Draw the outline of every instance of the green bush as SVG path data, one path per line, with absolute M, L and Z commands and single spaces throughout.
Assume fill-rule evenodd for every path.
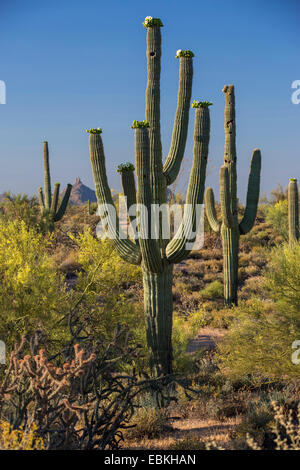
M 40 217 L 39 208 L 36 196 L 30 197 L 25 194 L 20 194 L 14 195 L 9 192 L 7 192 L 1 204 L 2 213 L 1 214 L 2 219 L 8 221 L 15 220 L 20 222 L 23 221 L 27 227 L 34 228 L 40 228 Z
M 265 207 L 266 222 L 270 224 L 277 235 L 279 235 L 284 241 L 288 241 L 288 203 L 286 199 L 284 200 L 280 200 L 273 205 L 269 205 Z
M 221 282 L 219 281 L 214 281 L 209 284 L 202 290 L 200 291 L 200 295 L 201 295 L 203 299 L 211 300 L 215 299 L 219 299 L 223 298 L 223 286 Z
M 46 330 L 51 340 L 56 342 L 62 340 L 66 331 L 57 321 L 61 313 L 65 313 L 68 309 L 73 297 L 72 292 L 67 291 L 63 276 L 59 274 L 49 253 L 51 246 L 51 240 L 47 240 L 33 229 L 27 227 L 24 221 L 0 221 L 0 339 L 4 340 L 8 349 L 25 333 L 30 333 L 37 329 Z
M 219 347 L 219 355 L 223 372 L 234 377 L 240 377 L 246 374 L 256 375 L 261 377 L 284 378 L 299 378 L 300 366 L 292 362 L 292 343 L 296 340 L 300 340 L 300 255 L 300 243 L 292 247 L 285 245 L 272 251 L 269 264 L 264 279 L 265 299 L 253 299 L 242 303 L 237 307 L 233 309 L 233 315 L 236 319 L 231 324 L 227 335 Z

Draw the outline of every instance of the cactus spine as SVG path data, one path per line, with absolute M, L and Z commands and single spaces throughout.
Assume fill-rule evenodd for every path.
M 134 121 L 133 126 L 135 134 L 135 160 L 137 188 L 135 193 L 133 169 L 128 168 L 121 171 L 122 185 L 127 201 L 136 202 L 139 214 L 138 237 L 137 242 L 121 237 L 117 222 L 115 227 L 108 207 L 113 205 L 106 175 L 104 153 L 100 130 L 90 130 L 89 145 L 93 173 L 98 204 L 107 208 L 105 219 L 108 232 L 114 236 L 114 245 L 119 255 L 128 262 L 142 266 L 144 293 L 144 307 L 146 319 L 148 345 L 150 353 L 150 366 L 152 373 L 157 375 L 172 373 L 172 288 L 173 264 L 185 258 L 190 251 L 187 241 L 194 240 L 195 236 L 191 231 L 196 229 L 196 205 L 203 203 L 204 189 L 210 128 L 209 106 L 195 106 L 194 155 L 187 196 L 187 202 L 192 208 L 187 217 L 172 240 L 163 237 L 161 217 L 156 228 L 156 237 L 152 238 L 146 229 L 155 226 L 157 219 L 153 220 L 151 209 L 155 203 L 161 206 L 167 202 L 167 185 L 176 179 L 183 156 L 186 141 L 192 82 L 192 53 L 185 50 L 186 56 L 180 56 L 178 103 L 175 119 L 170 153 L 163 167 L 160 125 L 160 104 L 161 24 L 160 20 L 150 18 L 146 26 L 147 17 L 144 24 L 147 29 L 147 68 L 148 76 L 146 92 L 146 120 L 141 122 Z
M 290 245 L 292 245 L 299 240 L 299 201 L 298 190 L 297 179 L 293 178 L 289 180 L 288 191 L 288 210 L 289 232 L 289 241 Z
M 44 193 L 42 187 L 39 188 L 38 193 L 40 208 L 42 216 L 46 220 L 49 231 L 53 231 L 54 227 L 54 222 L 58 221 L 64 216 L 68 203 L 72 187 L 72 185 L 68 184 L 63 198 L 58 209 L 59 195 L 60 183 L 55 183 L 54 188 L 53 195 L 52 197 L 51 190 L 51 182 L 49 162 L 49 155 L 48 142 L 44 141 L 43 146 L 44 172 Z
M 220 168 L 220 201 L 222 221 L 218 222 L 214 201 L 214 196 L 212 188 L 207 189 L 205 197 L 206 214 L 211 227 L 215 232 L 219 232 L 222 238 L 223 254 L 224 294 L 225 305 L 230 306 L 233 304 L 237 304 L 238 266 L 239 236 L 249 232 L 253 226 L 256 217 L 260 185 L 261 154 L 259 149 L 255 149 L 252 155 L 248 186 L 246 207 L 243 219 L 239 224 L 238 220 L 237 203 L 236 140 L 235 101 L 233 84 L 223 87 L 225 98 L 224 126 L 225 134 L 224 165 Z

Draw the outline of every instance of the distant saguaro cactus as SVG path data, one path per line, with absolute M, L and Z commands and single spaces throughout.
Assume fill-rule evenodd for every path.
M 299 240 L 299 199 L 298 190 L 297 179 L 291 178 L 289 182 L 288 189 L 288 210 L 289 232 L 289 242 L 291 245 L 295 242 Z
M 217 218 L 214 200 L 214 194 L 212 188 L 207 189 L 205 197 L 205 204 L 207 217 L 211 227 L 214 231 L 221 234 L 223 250 L 224 296 L 226 306 L 237 304 L 238 268 L 239 236 L 249 232 L 253 226 L 256 218 L 259 195 L 260 184 L 261 154 L 259 149 L 255 149 L 252 155 L 248 186 L 246 207 L 243 219 L 239 224 L 238 220 L 237 203 L 236 142 L 235 102 L 234 85 L 229 85 L 222 88 L 225 95 L 225 111 L 224 118 L 225 140 L 224 163 L 220 170 L 220 200 L 222 219 L 220 223 Z
M 51 189 L 51 181 L 49 163 L 49 155 L 48 142 L 44 141 L 43 146 L 44 168 L 44 193 L 41 186 L 38 191 L 39 201 L 42 217 L 47 221 L 48 228 L 51 232 L 54 228 L 54 223 L 60 220 L 64 216 L 68 203 L 72 187 L 72 185 L 68 184 L 63 198 L 58 209 L 59 195 L 60 183 L 55 183 L 53 195 L 52 196 Z
M 169 156 L 163 166 L 160 124 L 160 106 L 161 20 L 147 16 L 143 25 L 147 28 L 147 65 L 148 77 L 146 93 L 146 121 L 134 121 L 132 127 L 135 133 L 135 162 L 137 181 L 137 190 L 135 190 L 134 168 L 131 164 L 122 165 L 118 170 L 121 174 L 123 190 L 126 197 L 128 210 L 136 202 L 136 209 L 140 216 L 138 230 L 138 238 L 136 242 L 122 236 L 117 222 L 117 229 L 113 224 L 113 219 L 109 215 L 109 206 L 114 206 L 106 175 L 104 150 L 101 135 L 102 129 L 91 129 L 89 140 L 90 156 L 98 204 L 107 208 L 105 219 L 108 231 L 113 235 L 115 247 L 119 255 L 127 262 L 141 266 L 143 274 L 144 294 L 144 305 L 146 320 L 148 345 L 150 352 L 150 368 L 155 375 L 172 373 L 172 289 L 173 265 L 186 257 L 190 251 L 188 241 L 194 241 L 197 227 L 196 206 L 203 203 L 204 189 L 210 130 L 209 102 L 194 102 L 193 106 L 196 112 L 194 130 L 193 164 L 190 176 L 186 202 L 191 209 L 172 240 L 163 236 L 161 217 L 156 228 L 157 237 L 144 236 L 148 229 L 156 224 L 151 210 L 154 204 L 160 207 L 167 204 L 167 185 L 171 185 L 178 175 L 185 148 L 187 133 L 192 84 L 193 66 L 193 53 L 189 51 L 177 51 L 176 57 L 180 60 L 178 101 Z M 134 211 L 129 215 L 132 222 Z M 146 208 L 145 215 L 140 207 Z

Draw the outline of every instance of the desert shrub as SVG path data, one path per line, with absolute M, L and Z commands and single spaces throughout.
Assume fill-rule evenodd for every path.
M 298 405 L 296 412 L 292 409 L 285 410 L 284 406 L 280 405 L 274 401 L 272 402 L 274 417 L 274 422 L 272 428 L 274 434 L 273 441 L 271 444 L 275 450 L 300 450 L 300 405 Z M 264 446 L 259 444 L 256 439 L 249 435 L 247 437 L 247 443 L 250 448 L 254 450 L 263 450 Z
M 130 422 L 130 426 L 134 426 L 127 429 L 125 433 L 125 437 L 130 440 L 135 439 L 139 439 L 148 438 L 150 439 L 158 437 L 165 433 L 170 431 L 171 427 L 169 423 L 170 419 L 169 412 L 165 409 L 160 409 L 156 407 L 148 407 L 150 406 L 143 407 L 143 404 L 135 413 L 133 417 Z
M 238 425 L 235 432 L 236 436 L 236 441 L 235 446 L 242 448 L 247 448 L 247 439 L 249 435 L 254 440 L 260 445 L 264 445 L 265 441 L 267 440 L 272 429 L 272 424 L 274 417 L 270 406 L 268 406 L 265 402 L 259 402 L 255 404 L 250 403 L 248 407 L 247 411 L 243 416 L 242 421 Z
M 174 315 L 173 324 L 172 338 L 173 352 L 173 368 L 176 373 L 181 373 L 188 374 L 193 372 L 195 367 L 195 360 L 193 356 L 187 353 L 187 347 L 190 341 L 194 338 L 195 334 L 195 330 L 187 319 L 179 315 Z
M 139 394 L 151 390 L 153 395 L 156 385 L 159 393 L 167 386 L 162 380 L 139 377 L 135 372 L 125 375 L 118 372 L 121 362 L 131 363 L 137 349 L 129 348 L 127 331 L 118 329 L 111 343 L 98 341 L 96 348 L 89 339 L 84 341 L 84 348 L 77 344 L 72 347 L 68 345 L 53 358 L 49 358 L 45 349 L 39 349 L 39 344 L 30 340 L 30 353 L 26 354 L 26 345 L 29 346 L 27 339 L 23 335 L 20 345 L 15 347 L 10 357 L 10 361 L 0 387 L 0 420 L 10 424 L 10 430 L 26 433 L 29 423 L 35 423 L 35 435 L 43 441 L 46 449 L 81 449 L 85 450 L 96 449 L 117 449 L 123 437 L 122 430 L 127 427 L 136 408 L 136 400 Z
M 266 274 L 266 287 L 268 290 L 270 296 L 276 303 L 277 307 L 281 307 L 285 310 L 289 307 L 296 314 L 300 309 L 300 292 L 299 288 L 300 284 L 300 243 L 297 243 L 292 247 L 285 245 L 272 251 L 270 256 L 270 260 Z
M 40 217 L 39 208 L 37 203 L 37 199 L 35 196 L 31 197 L 25 194 L 20 194 L 14 195 L 9 192 L 7 192 L 1 205 L 2 209 L 2 214 L 1 218 L 7 221 L 11 221 L 14 220 L 19 222 L 23 221 L 27 227 L 34 228 L 40 228 Z
M 188 321 L 193 335 L 197 334 L 198 330 L 210 324 L 212 320 L 212 314 L 205 306 L 201 306 L 203 307 L 199 309 L 194 312 L 189 316 Z
M 280 200 L 273 205 L 266 206 L 265 212 L 266 216 L 266 222 L 270 224 L 277 235 L 279 235 L 283 240 L 288 241 L 288 203 L 286 199 L 283 200 Z
M 182 438 L 177 439 L 168 446 L 168 450 L 174 450 L 172 451 L 181 450 L 206 450 L 206 446 L 205 442 L 201 441 L 200 437 L 196 434 L 194 434 L 190 433 L 190 434 Z
M 117 325 L 127 325 L 134 339 L 145 344 L 145 330 L 142 305 L 133 297 L 129 298 L 127 291 L 130 286 L 137 288 L 141 285 L 141 275 L 140 268 L 129 264 L 120 259 L 113 248 L 111 240 L 100 240 L 92 236 L 91 231 L 87 229 L 77 236 L 70 235 L 77 246 L 77 250 L 74 254 L 74 261 L 79 263 L 81 267 L 74 289 L 78 294 L 82 293 L 84 297 L 80 305 L 80 311 L 86 320 L 86 326 L 89 330 L 89 334 L 98 335 L 107 339 L 111 338 Z
M 49 253 L 51 246 L 51 240 L 45 238 L 33 229 L 27 227 L 24 221 L 13 220 L 15 221 L 0 221 L 0 338 L 5 341 L 8 350 L 23 333 L 29 333 L 38 328 L 47 330 L 50 340 L 55 342 L 63 339 L 64 331 L 62 325 L 55 325 L 60 313 L 67 311 L 72 300 L 72 294 L 67 292 L 63 277 L 58 273 Z
M 264 284 L 264 278 L 261 276 L 254 276 L 245 280 L 244 284 L 241 289 L 240 292 L 240 297 L 242 300 L 246 300 L 255 297 L 263 297 L 265 293 Z
M 18 429 L 14 429 L 8 422 L 2 421 L 0 424 L 0 450 L 44 450 L 45 446 L 43 440 L 36 434 L 37 427 L 34 423 L 32 424 L 24 430 L 22 428 Z
M 299 376 L 299 365 L 292 363 L 292 343 L 300 338 L 300 319 L 299 315 L 300 305 L 300 243 L 292 247 L 285 245 L 272 251 L 268 268 L 264 276 L 265 290 L 265 296 L 269 296 L 269 301 L 254 299 L 242 303 L 233 310 L 236 320 L 231 323 L 228 333 L 219 347 L 222 369 L 231 376 L 241 376 L 245 374 L 255 374 L 268 377 L 279 378 L 291 378 Z
M 216 299 L 222 299 L 223 297 L 223 286 L 221 282 L 216 280 L 207 285 L 204 289 L 200 291 L 200 293 L 203 299 L 207 299 L 211 300 Z

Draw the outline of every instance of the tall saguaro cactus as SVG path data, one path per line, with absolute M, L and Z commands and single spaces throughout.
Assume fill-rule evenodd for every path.
M 48 142 L 44 141 L 43 146 L 44 168 L 44 193 L 42 187 L 40 187 L 38 192 L 39 200 L 40 207 L 42 216 L 47 220 L 48 229 L 52 231 L 54 227 L 54 222 L 58 221 L 64 216 L 68 203 L 72 187 L 72 185 L 68 184 L 63 198 L 58 209 L 59 195 L 60 183 L 55 183 L 53 195 L 52 196 L 51 189 L 51 182 L 49 162 L 49 155 Z
M 89 140 L 90 156 L 98 204 L 107 209 L 101 211 L 106 224 L 106 228 L 114 242 L 118 254 L 126 261 L 141 266 L 143 275 L 144 293 L 144 303 L 147 331 L 147 340 L 150 353 L 150 368 L 155 375 L 172 373 L 172 287 L 173 265 L 187 256 L 191 249 L 188 241 L 193 241 L 197 223 L 196 211 L 197 205 L 203 203 L 204 189 L 210 129 L 209 102 L 194 102 L 195 114 L 193 160 L 186 201 L 190 209 L 172 240 L 164 237 L 162 226 L 163 218 L 154 219 L 152 207 L 163 207 L 167 202 L 167 186 L 177 178 L 184 152 L 187 133 L 192 84 L 193 54 L 189 51 L 176 51 L 180 61 L 178 102 L 170 151 L 164 166 L 162 162 L 162 153 L 160 120 L 161 20 L 147 17 L 143 25 L 147 28 L 147 65 L 148 77 L 146 93 L 146 121 L 134 121 L 132 127 L 135 133 L 135 159 L 137 187 L 135 192 L 134 168 L 127 165 L 119 169 L 122 179 L 123 190 L 128 202 L 135 204 L 138 216 L 138 240 L 134 241 L 122 237 L 118 222 L 114 225 L 110 208 L 113 203 L 106 176 L 104 152 L 100 129 L 91 129 Z M 152 237 L 149 229 L 156 225 L 156 236 Z
M 207 217 L 211 227 L 214 231 L 220 233 L 222 239 L 223 253 L 224 289 L 224 293 L 225 305 L 230 306 L 237 303 L 238 269 L 239 236 L 249 232 L 254 224 L 256 216 L 259 197 L 260 181 L 261 159 L 261 154 L 259 149 L 255 149 L 252 155 L 248 185 L 246 208 L 242 221 L 238 223 L 237 200 L 236 141 L 235 98 L 233 85 L 228 85 L 223 88 L 225 99 L 224 127 L 225 133 L 224 165 L 220 168 L 220 202 L 222 219 L 221 223 L 217 218 L 214 200 L 214 194 L 212 188 L 207 189 L 205 197 L 205 204 Z
M 289 242 L 291 246 L 294 243 L 299 240 L 299 199 L 298 190 L 297 179 L 291 178 L 289 182 L 288 189 L 288 210 L 289 232 Z

